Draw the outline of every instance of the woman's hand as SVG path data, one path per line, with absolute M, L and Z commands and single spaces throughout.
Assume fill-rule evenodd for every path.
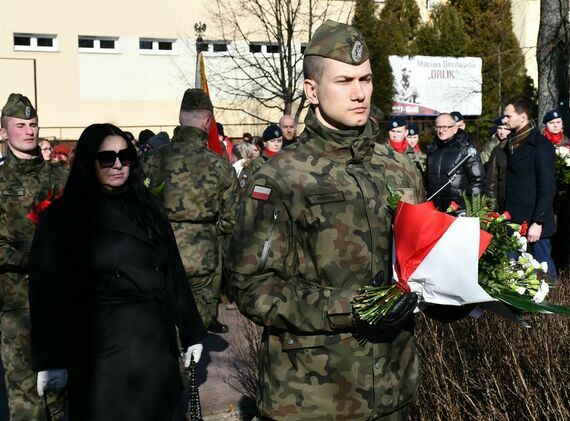
M 192 356 L 194 360 L 197 364 L 199 362 L 203 349 L 203 345 L 199 343 L 189 346 L 188 348 L 184 355 L 184 365 L 187 369 L 190 365 Z
M 65 389 L 67 382 L 68 378 L 68 374 L 66 369 L 48 369 L 50 370 L 42 371 L 38 372 L 37 379 L 37 390 L 40 397 L 42 397 L 46 391 L 58 392 Z

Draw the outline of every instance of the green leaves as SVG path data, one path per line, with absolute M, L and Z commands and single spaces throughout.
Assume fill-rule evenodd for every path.
M 545 302 L 537 303 L 530 300 L 526 297 L 522 295 L 503 293 L 494 295 L 494 297 L 507 304 L 518 309 L 534 313 L 553 314 L 559 314 L 570 315 L 570 309 L 566 307 Z

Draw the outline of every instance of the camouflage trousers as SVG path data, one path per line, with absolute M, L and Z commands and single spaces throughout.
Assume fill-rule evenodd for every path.
M 0 313 L 1 347 L 1 354 L 5 372 L 5 381 L 8 397 L 8 403 L 11 421 L 43 421 L 48 420 L 43 398 L 39 397 L 36 386 L 36 373 L 32 371 L 30 364 L 30 324 L 29 309 L 17 309 Z M 65 393 L 58 395 L 48 393 L 47 398 L 49 410 L 52 420 L 58 420 L 62 418 L 65 410 Z
M 409 411 L 410 407 L 411 406 L 407 405 L 390 414 L 377 417 L 370 418 L 371 420 L 378 421 L 407 421 L 409 417 Z M 252 419 L 252 421 L 271 421 L 271 418 L 264 417 L 260 416 L 257 416 Z M 331 420 L 335 419 L 331 414 Z M 341 419 L 346 419 L 345 417 Z
M 217 315 L 217 311 L 221 286 L 221 273 L 215 272 L 202 276 L 189 277 L 188 280 L 190 284 L 197 308 L 205 327 L 207 327 L 212 317 Z

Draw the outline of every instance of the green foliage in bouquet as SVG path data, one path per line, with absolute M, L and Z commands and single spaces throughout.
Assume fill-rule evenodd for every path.
M 570 309 L 543 301 L 550 290 L 550 286 L 545 280 L 548 268 L 546 262 L 537 262 L 531 254 L 526 252 L 527 243 L 526 238 L 526 222 L 521 225 L 509 222 L 510 216 L 507 211 L 501 215 L 491 210 L 491 200 L 484 195 L 468 197 L 464 194 L 465 208 L 465 216 L 479 218 L 481 229 L 491 234 L 493 237 L 488 247 L 479 260 L 479 284 L 494 298 L 501 301 L 518 310 L 539 313 L 554 313 L 570 315 Z

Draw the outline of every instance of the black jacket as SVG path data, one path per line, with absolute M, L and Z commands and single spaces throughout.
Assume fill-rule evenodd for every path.
M 486 165 L 486 194 L 492 201 L 494 210 L 502 213 L 505 209 L 506 178 L 507 168 L 507 156 L 505 150 L 507 142 L 508 141 L 504 140 L 492 150 L 489 160 Z
M 30 256 L 30 298 L 32 365 L 34 369 L 67 368 L 69 372 L 69 401 L 70 419 L 88 421 L 119 419 L 153 420 L 158 419 L 170 420 L 179 419 L 181 381 L 178 360 L 180 353 L 177 343 L 176 327 L 183 347 L 199 342 L 206 336 L 171 232 L 168 240 L 151 241 L 147 234 L 127 215 L 117 198 L 103 198 L 90 211 L 59 201 L 50 206 L 42 218 L 35 235 Z
M 505 208 L 511 215 L 514 222 L 519 223 L 527 221 L 529 225 L 535 222 L 543 225 L 541 238 L 551 238 L 555 231 L 554 216 L 554 199 L 556 190 L 555 171 L 555 150 L 553 145 L 534 127 L 525 126 L 509 136 L 509 142 L 505 149 L 507 153 L 507 174 Z M 522 135 L 529 129 L 528 135 Z
M 447 173 L 470 152 L 474 154 L 458 170 L 452 182 L 448 185 L 432 199 L 439 210 L 445 211 L 452 200 L 456 202 L 462 207 L 466 206 L 462 197 L 464 192 L 469 196 L 483 194 L 485 187 L 485 171 L 479 155 L 474 146 L 470 144 L 467 134 L 461 128 L 453 138 L 444 143 L 436 137 L 428 147 L 427 170 L 427 192 L 428 198 L 448 182 Z

